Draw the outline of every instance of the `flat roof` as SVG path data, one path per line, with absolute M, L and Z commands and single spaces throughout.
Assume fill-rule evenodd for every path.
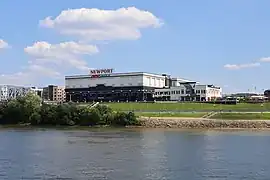
M 163 78 L 164 78 L 166 77 L 161 75 L 163 74 L 159 74 L 144 72 L 129 72 L 125 73 L 111 73 L 110 76 L 107 77 L 114 77 L 129 76 L 133 76 L 146 75 L 158 77 Z M 90 75 L 79 75 L 65 76 L 65 79 L 71 79 L 84 78 L 88 78 L 92 75 L 88 74 Z

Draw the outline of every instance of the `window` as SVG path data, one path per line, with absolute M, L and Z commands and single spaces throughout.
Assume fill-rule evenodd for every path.
M 181 94 L 185 94 L 183 88 L 181 91 Z

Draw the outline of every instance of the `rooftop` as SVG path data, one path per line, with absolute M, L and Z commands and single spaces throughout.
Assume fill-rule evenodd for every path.
M 143 75 L 147 75 L 161 77 L 165 77 L 161 74 L 154 73 L 144 72 L 129 72 L 125 73 L 114 73 L 108 74 L 113 77 L 122 76 L 132 76 Z M 90 75 L 79 75 L 65 76 L 65 79 L 82 78 L 88 78 L 92 75 L 88 74 Z M 106 75 L 105 73 L 104 75 Z

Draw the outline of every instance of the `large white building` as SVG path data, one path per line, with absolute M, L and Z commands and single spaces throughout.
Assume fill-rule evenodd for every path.
M 169 88 L 169 77 L 166 75 L 162 75 L 150 73 L 140 72 L 118 73 L 112 73 L 112 69 L 105 69 L 101 70 L 92 71 L 89 75 L 67 76 L 65 78 L 65 85 L 66 95 L 67 101 L 93 101 L 97 100 L 110 101 L 135 101 L 154 100 L 153 97 L 154 90 L 158 88 Z
M 95 101 L 152 101 L 156 99 L 159 100 L 191 101 L 195 100 L 200 101 L 206 101 L 221 96 L 221 88 L 208 85 L 198 85 L 197 82 L 178 78 L 172 78 L 168 75 L 164 74 L 158 74 L 142 72 L 114 73 L 112 69 L 102 69 L 98 70 L 91 70 L 89 75 L 65 76 L 65 81 L 66 101 L 82 102 Z

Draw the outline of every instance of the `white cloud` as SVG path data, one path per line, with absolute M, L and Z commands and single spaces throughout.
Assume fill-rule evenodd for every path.
M 260 63 L 249 63 L 245 64 L 228 64 L 224 65 L 224 68 L 231 70 L 236 70 L 248 68 L 251 68 L 260 66 Z
M 47 17 L 43 20 L 40 21 L 40 25 L 43 27 L 55 29 L 62 34 L 74 36 L 78 37 L 84 40 L 134 40 L 140 38 L 141 34 L 140 30 L 146 28 L 156 28 L 162 26 L 163 22 L 149 11 L 140 10 L 134 7 L 129 7 L 127 8 L 122 8 L 115 10 L 85 9 L 87 8 L 75 9 L 70 9 L 62 11 L 56 18 L 51 17 Z
M 12 74 L 0 74 L 0 84 L 18 85 L 31 86 L 36 83 L 39 83 L 40 78 L 44 78 L 42 77 L 57 79 L 62 78 L 61 73 L 58 72 L 53 70 L 53 69 L 45 67 L 38 65 L 30 65 L 24 69 L 24 71 Z
M 0 49 L 8 48 L 9 47 L 8 43 L 1 39 L 0 40 Z
M 81 59 L 80 58 L 81 55 L 91 55 L 99 52 L 98 48 L 96 46 L 84 44 L 80 44 L 75 42 L 66 42 L 58 44 L 50 44 L 47 42 L 42 42 L 37 42 L 35 43 L 31 46 L 26 47 L 24 50 L 30 57 L 32 57 L 33 61 L 30 61 L 30 64 L 40 64 L 42 65 L 53 64 L 60 67 L 59 68 L 69 67 L 76 68 L 80 70 L 88 70 L 87 62 Z
M 270 62 L 270 57 L 262 57 L 264 58 L 260 58 L 259 61 L 262 62 Z
M 10 74 L 0 75 L 0 84 L 32 85 L 39 82 L 42 77 L 59 78 L 63 78 L 63 75 L 69 68 L 87 72 L 89 69 L 87 62 L 83 60 L 83 56 L 95 54 L 99 52 L 99 50 L 96 46 L 83 43 L 83 42 L 96 41 L 99 43 L 102 41 L 117 40 L 135 40 L 141 38 L 141 30 L 147 28 L 157 28 L 163 25 L 162 21 L 150 12 L 141 10 L 134 7 L 127 8 L 122 8 L 115 10 L 88 9 L 84 8 L 78 9 L 70 9 L 62 11 L 57 17 L 47 17 L 39 22 L 42 27 L 54 29 L 61 34 L 71 36 L 78 40 L 78 42 L 73 41 L 56 44 L 51 44 L 45 41 L 37 42 L 32 45 L 25 48 L 24 51 L 30 58 L 29 62 L 21 72 Z M 0 39 L 0 49 L 9 47 L 9 45 L 4 41 Z
M 32 85 L 39 82 L 38 81 L 43 78 L 51 78 L 55 79 L 64 78 L 63 73 L 69 68 L 76 68 L 83 71 L 88 71 L 89 69 L 87 65 L 87 62 L 79 58 L 82 55 L 89 55 L 94 54 L 99 52 L 96 46 L 84 44 L 81 44 L 73 42 L 65 42 L 58 44 L 50 44 L 46 42 L 37 42 L 30 46 L 29 46 L 24 49 L 25 53 L 29 55 L 31 59 L 27 65 L 27 66 L 23 68 L 22 72 L 11 74 L 0 75 L 0 84 L 7 84 L 28 85 Z

